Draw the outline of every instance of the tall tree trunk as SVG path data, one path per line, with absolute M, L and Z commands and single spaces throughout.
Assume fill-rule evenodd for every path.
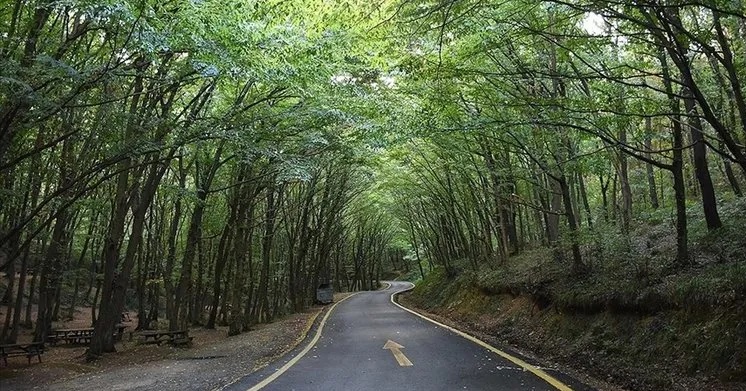
M 742 197 L 743 195 L 742 191 L 739 184 L 738 180 L 733 171 L 731 162 L 728 158 L 723 158 L 724 171 L 734 193 L 738 197 Z
M 603 174 L 599 174 L 599 181 L 601 188 L 602 199 L 603 213 L 604 221 L 609 222 L 610 220 L 609 211 L 608 188 L 610 182 L 608 178 L 605 182 Z
M 67 238 L 66 231 L 68 214 L 63 210 L 58 216 L 53 229 L 52 235 L 41 270 L 39 284 L 39 300 L 37 314 L 37 322 L 34 334 L 34 341 L 41 342 L 46 342 L 48 334 L 51 330 L 54 301 L 55 296 L 62 272 L 63 254 L 62 250 L 65 246 Z
M 29 329 L 33 327 L 32 318 L 32 312 L 34 300 L 34 295 L 38 289 L 38 284 L 40 273 L 41 261 L 38 259 L 34 266 L 34 272 L 31 278 L 31 282 L 29 288 L 28 300 L 25 311 L 23 326 Z
M 628 159 L 626 154 L 621 151 L 618 155 L 619 164 L 618 171 L 622 195 L 621 215 L 622 221 L 622 229 L 625 234 L 629 233 L 632 215 L 632 197 L 631 188 L 629 182 L 628 163 Z M 620 131 L 619 140 L 621 144 L 626 145 L 627 143 L 627 131 L 623 127 Z
M 230 311 L 229 316 L 229 326 L 228 335 L 238 335 L 242 330 L 244 322 L 243 316 L 248 316 L 249 314 L 242 315 L 242 305 L 244 301 L 246 282 L 246 274 L 245 270 L 249 268 L 251 260 L 249 256 L 253 250 L 251 241 L 252 233 L 254 209 L 254 203 L 253 198 L 249 198 L 250 189 L 244 183 L 242 194 L 238 198 L 237 225 L 233 242 L 234 247 L 232 256 L 234 263 Z
M 29 252 L 27 248 L 21 259 L 21 266 L 16 300 L 14 304 L 13 319 L 10 334 L 6 340 L 6 343 L 13 344 L 17 342 L 20 323 L 23 300 L 23 296 L 27 277 Z M 29 294 L 29 302 L 31 299 L 31 291 Z
M 41 270 L 39 293 L 39 301 L 37 313 L 37 322 L 33 341 L 46 342 L 48 334 L 51 330 L 55 300 L 60 285 L 63 272 L 65 251 L 70 236 L 68 226 L 70 216 L 67 208 L 63 208 L 58 212 L 51 238 Z M 59 181 L 59 189 L 70 188 L 70 179 L 73 175 L 70 169 L 72 165 L 72 142 L 68 140 L 63 143 L 61 158 Z M 63 193 L 61 204 L 64 204 L 69 195 Z
M 717 207 L 717 200 L 715 194 L 714 186 L 710 174 L 706 154 L 706 147 L 702 125 L 700 118 L 695 105 L 695 102 L 689 89 L 684 89 L 684 97 L 685 109 L 687 113 L 687 120 L 693 145 L 693 152 L 695 171 L 701 193 L 702 204 L 706 223 L 709 230 L 717 229 L 722 226 Z
M 131 273 L 135 263 L 137 253 L 142 242 L 146 214 L 151 204 L 158 186 L 168 167 L 169 162 L 177 150 L 173 148 L 166 157 L 164 163 L 158 163 L 161 154 L 156 154 L 152 156 L 150 167 L 141 189 L 136 189 L 130 196 L 130 202 L 132 210 L 132 220 L 129 238 L 124 258 L 116 278 L 107 279 L 105 275 L 99 318 L 94 327 L 94 333 L 87 355 L 88 359 L 95 359 L 103 353 L 115 351 L 114 342 L 114 332 L 116 324 L 120 322 L 124 306 Z M 105 285 L 108 279 L 109 285 Z
M 223 229 L 218 247 L 214 264 L 214 271 L 212 297 L 210 312 L 208 318 L 205 328 L 214 330 L 218 312 L 218 308 L 220 304 L 221 282 L 223 278 L 223 272 L 227 263 L 230 245 L 229 238 L 233 232 L 232 228 L 235 224 L 236 207 L 234 202 L 230 207 L 229 219 Z
M 663 76 L 664 87 L 668 96 L 670 109 L 672 114 L 670 119 L 673 133 L 673 158 L 671 169 L 673 177 L 673 185 L 675 194 L 677 251 L 676 261 L 679 266 L 684 266 L 689 264 L 690 260 L 688 248 L 688 232 L 686 210 L 686 187 L 683 169 L 683 132 L 681 123 L 680 106 L 679 99 L 674 93 L 670 75 L 665 54 L 661 46 L 658 55 Z
M 177 306 L 177 318 L 179 327 L 183 329 L 187 329 L 189 321 L 188 310 L 193 301 L 192 270 L 197 248 L 202 236 L 202 221 L 210 188 L 214 177 L 219 167 L 223 147 L 222 142 L 216 152 L 209 169 L 204 173 L 200 172 L 199 160 L 195 163 L 196 171 L 196 199 L 187 235 L 186 243 L 183 260 L 181 267 L 181 277 L 178 285 L 176 298 Z
M 648 189 L 651 205 L 653 209 L 659 209 L 659 203 L 654 169 L 652 164 L 646 162 L 646 170 L 648 185 Z M 646 156 L 650 159 L 652 148 L 652 118 L 646 116 L 645 121 L 645 128 L 644 147 L 646 151 Z
M 587 216 L 588 228 L 592 230 L 593 228 L 593 218 L 588 198 L 586 189 L 585 180 L 582 173 L 578 172 L 577 175 L 579 187 L 580 194 L 582 203 Z
M 560 214 L 564 213 L 561 211 L 563 199 L 563 191 L 560 183 L 554 178 L 550 178 L 549 180 L 551 192 L 551 201 L 549 205 L 550 209 L 548 213 L 546 213 L 546 221 L 548 240 L 549 244 L 553 249 L 553 253 L 555 261 L 561 261 L 565 258 L 559 242 L 559 230 Z
M 267 188 L 265 218 L 265 228 L 262 240 L 262 256 L 261 260 L 262 264 L 257 294 L 258 304 L 256 308 L 255 317 L 259 322 L 266 321 L 268 316 L 269 306 L 268 294 L 271 254 L 275 226 L 276 208 L 275 196 L 276 190 L 273 182 L 275 178 L 270 178 L 270 183 Z
M 205 204 L 206 192 L 201 189 L 197 192 L 197 200 L 193 212 L 188 230 L 185 249 L 181 267 L 181 276 L 178 285 L 176 298 L 177 320 L 178 328 L 182 329 L 186 329 L 189 323 L 188 314 L 189 307 L 192 302 L 193 289 L 192 285 L 192 269 L 196 252 L 197 243 L 200 239 L 201 233 L 202 220 Z
M 174 331 L 178 329 L 178 303 L 176 300 L 177 291 L 173 281 L 174 275 L 174 269 L 176 261 L 177 245 L 177 237 L 181 221 L 182 209 L 182 197 L 178 194 L 174 207 L 174 212 L 169 226 L 168 245 L 165 269 L 163 270 L 164 284 L 166 295 L 166 316 L 169 322 L 169 330 Z M 183 159 L 180 155 L 178 159 L 179 175 L 179 184 L 181 191 L 185 191 L 186 183 L 186 171 L 183 164 Z
M 15 280 L 16 268 L 14 262 L 11 261 L 7 274 L 9 278 L 9 282 L 6 288 L 7 301 L 1 304 L 6 304 L 6 312 L 2 330 L 0 334 L 0 342 L 6 341 L 10 331 L 11 321 L 14 315 L 15 306 L 15 302 L 22 301 L 22 291 L 19 291 L 14 298 L 15 288 Z
M 571 246 L 573 258 L 573 271 L 577 273 L 584 271 L 584 267 L 579 245 L 578 230 L 577 221 L 575 215 L 568 183 L 564 174 L 561 174 L 558 181 L 561 192 L 562 201 L 564 205 L 564 210 L 570 230 L 571 240 Z

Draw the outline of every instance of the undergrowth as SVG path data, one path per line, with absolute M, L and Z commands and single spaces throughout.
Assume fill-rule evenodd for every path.
M 687 385 L 675 387 L 677 380 L 639 368 L 668 368 L 671 373 L 716 377 L 724 381 L 746 381 L 746 233 L 746 200 L 737 200 L 721 207 L 721 214 L 726 225 L 715 231 L 708 231 L 701 222 L 690 225 L 692 264 L 686 268 L 675 267 L 675 238 L 670 217 L 660 214 L 648 220 L 656 224 L 638 224 L 629 236 L 616 233 L 613 228 L 598 225 L 594 234 L 583 233 L 583 255 L 588 267 L 583 274 L 572 274 L 569 260 L 563 263 L 554 261 L 550 248 L 522 252 L 503 264 L 485 265 L 475 272 L 467 261 L 454 261 L 456 277 L 449 277 L 443 268 L 437 268 L 418 284 L 411 299 L 420 307 L 477 325 L 494 335 L 551 354 L 606 363 L 597 365 L 617 375 L 621 382 L 632 388 L 661 389 L 689 389 Z M 515 310 L 520 298 L 529 298 L 528 304 Z M 692 209 L 690 221 L 699 221 L 696 210 Z

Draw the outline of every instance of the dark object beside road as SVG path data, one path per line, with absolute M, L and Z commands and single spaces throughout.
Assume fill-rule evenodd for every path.
M 333 288 L 330 283 L 325 283 L 318 286 L 316 293 L 316 301 L 321 304 L 329 304 L 333 302 L 333 292 L 334 294 Z

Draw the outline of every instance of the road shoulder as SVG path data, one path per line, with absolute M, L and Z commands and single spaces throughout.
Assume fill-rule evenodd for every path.
M 393 296 L 396 303 L 409 310 L 468 335 L 514 357 L 531 365 L 541 369 L 564 384 L 575 390 L 594 390 L 623 391 L 623 389 L 611 384 L 594 378 L 584 373 L 548 360 L 542 359 L 526 350 L 507 345 L 493 337 L 482 332 L 472 325 L 465 322 L 449 318 L 418 308 L 408 297 L 410 290 L 402 291 Z

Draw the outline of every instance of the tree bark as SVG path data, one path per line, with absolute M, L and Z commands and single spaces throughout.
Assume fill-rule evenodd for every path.
M 699 185 L 706 224 L 709 230 L 713 230 L 722 226 L 717 207 L 717 201 L 713 184 L 709 170 L 706 154 L 706 147 L 702 125 L 691 92 L 686 88 L 683 93 L 688 125 L 690 130 L 691 139 L 693 143 L 693 152 L 695 171 Z
M 647 176 L 649 197 L 652 208 L 655 209 L 659 209 L 659 202 L 653 165 L 649 163 L 645 163 Z M 645 123 L 645 130 L 644 147 L 646 151 L 646 155 L 650 158 L 652 149 L 652 118 L 646 116 Z

